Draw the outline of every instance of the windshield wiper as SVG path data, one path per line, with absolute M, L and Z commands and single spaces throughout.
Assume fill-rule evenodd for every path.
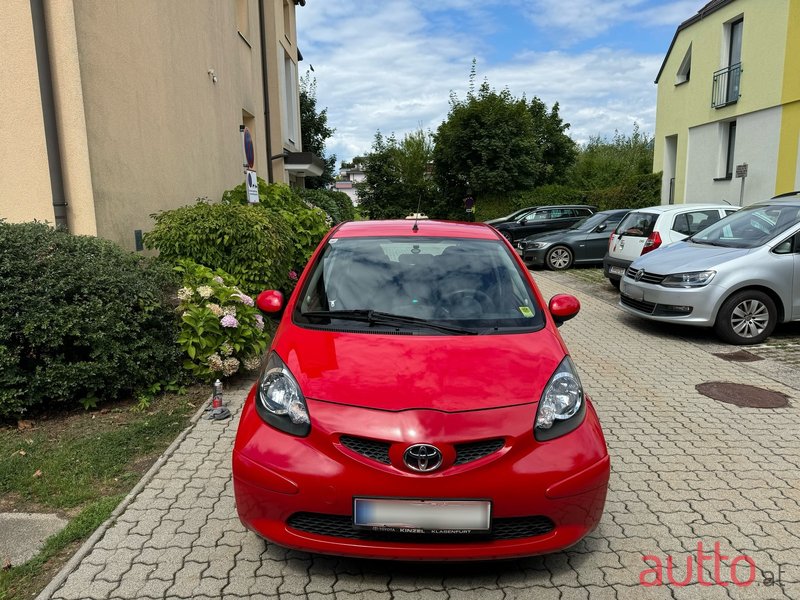
M 732 246 L 725 244 L 719 242 L 715 242 L 703 240 L 703 241 L 698 240 L 693 237 L 689 237 L 684 241 L 691 241 L 692 243 L 704 245 L 709 245 L 713 246 L 730 248 Z
M 468 335 L 478 335 L 478 331 L 470 329 L 436 323 L 422 318 L 399 315 L 368 309 L 357 309 L 353 310 L 315 311 L 300 312 L 301 316 L 308 317 L 316 317 L 357 321 L 380 325 L 397 326 L 408 325 L 426 327 L 444 332 Z

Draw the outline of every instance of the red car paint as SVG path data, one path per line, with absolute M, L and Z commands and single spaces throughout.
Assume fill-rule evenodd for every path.
M 257 383 L 249 394 L 242 413 L 233 454 L 233 476 L 238 514 L 245 526 L 274 543 L 306 551 L 362 557 L 422 560 L 467 560 L 516 557 L 556 551 L 573 545 L 597 526 L 603 510 L 610 468 L 606 445 L 595 411 L 587 395 L 580 424 L 568 433 L 546 441 L 536 441 L 533 431 L 539 399 L 567 352 L 555 324 L 575 315 L 580 305 L 575 298 L 559 296 L 545 313 L 545 326 L 536 332 L 489 335 L 386 335 L 310 329 L 294 323 L 291 317 L 310 269 L 306 268 L 285 308 L 272 348 L 295 378 L 304 395 L 311 423 L 308 436 L 290 435 L 267 424 L 255 410 Z M 471 534 L 443 536 L 394 534 L 389 536 L 350 531 L 354 497 L 490 500 L 493 535 Z M 517 254 L 494 230 L 484 225 L 421 221 L 414 232 L 409 221 L 348 223 L 330 232 L 310 261 L 312 265 L 331 237 L 414 236 L 502 240 L 541 308 L 548 306 Z M 430 473 L 415 473 L 403 461 L 404 450 L 415 443 L 434 444 L 441 452 L 442 466 Z M 296 527 L 290 519 L 310 513 L 343 525 L 345 531 Z M 345 442 L 352 437 L 387 448 L 384 463 L 355 450 Z M 531 522 L 552 522 L 545 532 L 498 537 L 501 525 L 516 533 L 517 522 Z M 462 464 L 457 457 L 460 448 L 487 442 L 497 447 L 486 455 Z

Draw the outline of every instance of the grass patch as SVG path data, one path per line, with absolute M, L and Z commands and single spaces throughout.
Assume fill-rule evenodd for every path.
M 48 538 L 39 554 L 22 565 L 0 571 L 0 599 L 5 600 L 33 597 L 32 590 L 38 591 L 44 588 L 56 571 L 71 553 L 67 553 L 65 559 L 52 565 L 47 565 L 51 560 L 60 555 L 62 551 L 86 539 L 108 518 L 125 495 L 119 494 L 113 496 L 105 497 L 88 504 L 62 531 Z
M 0 512 L 45 512 L 56 513 L 70 521 L 65 529 L 48 539 L 39 553 L 27 563 L 0 570 L 0 600 L 20 600 L 34 598 L 89 535 L 110 516 L 113 510 L 175 438 L 188 424 L 191 416 L 208 395 L 207 386 L 197 386 L 180 395 L 168 394 L 154 400 L 146 412 L 137 412 L 133 401 L 118 403 L 102 410 L 89 412 L 80 410 L 58 415 L 45 415 L 0 428 Z

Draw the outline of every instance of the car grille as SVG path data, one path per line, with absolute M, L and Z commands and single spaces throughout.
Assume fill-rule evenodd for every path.
M 342 435 L 340 439 L 342 445 L 354 452 L 383 464 L 390 464 L 389 451 L 391 444 L 386 442 L 346 435 Z M 480 459 L 501 449 L 505 441 L 501 438 L 459 444 L 455 444 L 456 458 L 453 465 L 462 465 Z
M 656 304 L 644 301 L 636 300 L 621 293 L 620 300 L 623 305 L 648 314 L 653 314 L 656 308 Z
M 346 447 L 354 452 L 381 463 L 386 464 L 390 464 L 389 453 L 390 443 L 351 436 L 342 436 L 339 441 Z
M 534 537 L 550 533 L 555 527 L 554 521 L 544 516 L 536 516 L 493 519 L 491 532 L 484 534 L 397 534 L 357 529 L 353 527 L 352 516 L 302 512 L 293 514 L 287 521 L 288 526 L 297 530 L 318 535 L 340 538 L 364 540 L 385 540 L 413 542 L 445 542 L 479 540 L 504 540 Z
M 665 276 L 663 275 L 645 272 L 642 276 L 638 281 L 645 283 L 652 284 L 660 284 L 664 280 Z M 636 277 L 640 270 L 629 266 L 626 272 L 626 276 L 636 280 Z
M 504 439 L 493 439 L 455 445 L 456 455 L 455 465 L 460 465 L 480 459 L 499 450 L 504 446 Z

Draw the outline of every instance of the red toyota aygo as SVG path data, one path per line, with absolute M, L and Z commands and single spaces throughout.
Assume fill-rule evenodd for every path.
M 574 296 L 556 295 L 546 304 L 533 279 L 511 246 L 491 227 L 481 224 L 405 220 L 349 222 L 332 229 L 317 249 L 287 303 L 278 291 L 262 292 L 258 307 L 281 318 L 266 362 L 244 405 L 233 452 L 233 477 L 238 514 L 245 527 L 281 546 L 312 552 L 370 558 L 417 560 L 475 560 L 517 557 L 557 551 L 574 545 L 597 526 L 605 503 L 610 465 L 600 422 L 556 327 L 577 314 L 580 305 Z

